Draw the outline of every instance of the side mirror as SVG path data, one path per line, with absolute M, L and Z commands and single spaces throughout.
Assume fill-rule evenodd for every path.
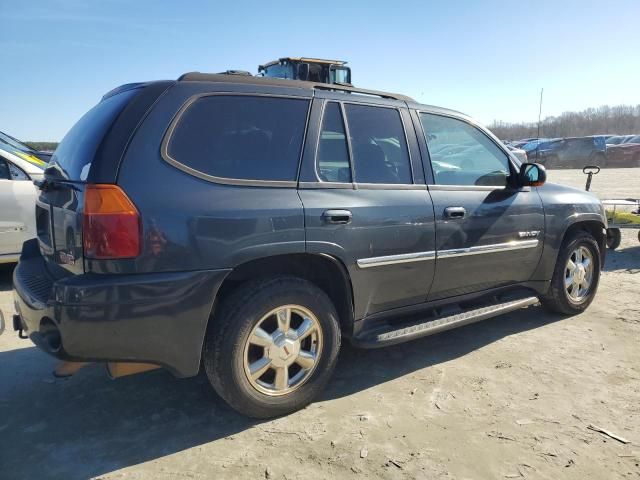
M 545 167 L 537 163 L 523 163 L 520 168 L 519 177 L 519 184 L 522 186 L 542 186 L 546 181 L 546 172 Z

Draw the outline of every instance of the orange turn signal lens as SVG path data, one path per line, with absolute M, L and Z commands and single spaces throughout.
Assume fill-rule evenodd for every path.
M 116 185 L 106 184 L 95 184 L 86 186 L 84 194 L 83 233 L 83 240 L 84 254 L 86 258 L 103 259 L 115 259 L 136 257 L 140 254 L 141 240 L 141 231 L 140 216 L 138 210 L 121 188 Z

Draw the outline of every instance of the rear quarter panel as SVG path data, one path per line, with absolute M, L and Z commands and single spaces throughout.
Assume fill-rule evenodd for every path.
M 171 120 L 185 102 L 195 94 L 216 91 L 310 95 L 300 90 L 280 87 L 267 88 L 250 85 L 217 84 L 204 82 L 177 82 L 151 111 L 131 142 L 120 168 L 118 182 L 137 207 L 141 214 L 143 242 L 142 254 L 125 268 L 138 272 L 175 271 L 233 267 L 253 259 L 281 253 L 303 253 L 305 249 L 304 220 L 302 204 L 295 188 L 255 187 L 216 184 L 184 172 L 166 162 L 161 155 L 161 143 Z M 93 262 L 91 268 L 95 271 L 108 271 L 114 267 L 107 262 Z

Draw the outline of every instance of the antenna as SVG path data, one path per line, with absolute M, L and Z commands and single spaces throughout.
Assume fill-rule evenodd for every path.
M 539 156 L 540 139 L 541 127 L 541 114 L 543 97 L 543 93 L 544 89 L 542 87 L 541 90 L 540 94 L 539 111 L 539 116 L 538 121 L 537 136 L 536 155 L 536 162 L 538 162 Z

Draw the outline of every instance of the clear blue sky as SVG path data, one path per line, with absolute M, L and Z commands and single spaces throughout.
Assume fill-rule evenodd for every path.
M 256 72 L 257 64 L 283 56 L 313 56 L 348 60 L 357 86 L 401 92 L 423 102 L 461 110 L 488 124 L 494 120 L 535 121 L 539 90 L 545 88 L 543 116 L 605 104 L 640 104 L 640 0 L 580 1 L 467 1 L 455 0 L 427 1 L 327 0 L 320 2 L 237 1 L 228 2 L 158 1 L 0 0 L 0 51 L 2 70 L 0 77 L 0 129 L 23 139 L 57 141 L 108 89 L 133 81 L 174 78 L 187 71 L 214 72 L 234 68 Z

